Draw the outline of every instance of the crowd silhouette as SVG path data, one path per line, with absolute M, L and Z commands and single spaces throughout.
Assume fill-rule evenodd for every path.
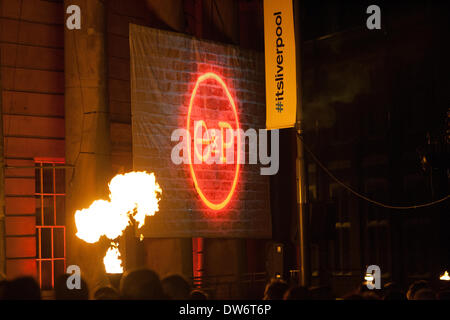
M 191 284 L 183 276 L 175 274 L 167 276 L 161 279 L 157 273 L 151 270 L 143 268 L 124 273 L 117 288 L 111 285 L 98 288 L 90 293 L 87 283 L 81 278 L 81 289 L 69 289 L 67 285 L 68 275 L 63 275 L 55 279 L 53 294 L 53 299 L 58 300 L 209 300 L 210 296 L 199 288 L 192 288 Z M 341 297 L 336 296 L 331 288 L 327 286 L 311 287 L 307 288 L 302 286 L 290 285 L 282 279 L 272 279 L 266 284 L 262 299 L 267 300 L 450 300 L 450 287 L 435 289 L 429 281 L 421 280 L 415 281 L 405 290 L 397 284 L 392 282 L 386 283 L 381 290 L 369 290 L 364 282 L 351 292 Z M 0 280 L 0 300 L 42 300 L 42 293 L 36 280 L 32 277 L 22 277 L 11 280 Z

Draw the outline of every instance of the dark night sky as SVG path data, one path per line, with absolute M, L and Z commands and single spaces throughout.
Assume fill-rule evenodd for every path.
M 359 27 L 360 28 L 365 27 L 366 20 L 369 15 L 365 12 L 368 6 L 374 4 L 378 5 L 381 10 L 382 27 L 389 28 L 393 26 L 396 20 L 403 19 L 414 16 L 426 16 L 442 14 L 442 18 L 449 15 L 450 4 L 449 1 L 429 1 L 407 0 L 375 1 L 364 0 L 354 1 L 320 0 L 321 1 L 307 0 L 303 2 L 302 14 L 303 28 L 303 40 L 309 40 L 332 33 Z

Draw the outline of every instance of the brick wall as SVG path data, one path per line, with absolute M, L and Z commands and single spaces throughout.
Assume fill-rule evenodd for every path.
M 126 172 L 132 170 L 132 151 L 131 118 L 130 77 L 129 23 L 133 23 L 160 28 L 168 28 L 149 12 L 144 0 L 131 0 L 127 1 L 117 0 L 111 0 L 106 2 L 107 18 L 107 49 L 106 47 L 108 70 L 108 93 L 110 113 L 111 147 L 112 165 L 115 172 L 123 171 Z
M 205 206 L 194 187 L 188 165 L 174 165 L 171 160 L 171 151 L 176 142 L 171 142 L 171 134 L 174 129 L 186 127 L 188 108 L 191 95 L 198 77 L 207 72 L 214 72 L 223 79 L 231 94 L 238 110 L 240 125 L 243 130 L 264 128 L 265 116 L 264 73 L 263 56 L 257 52 L 243 50 L 234 46 L 199 40 L 183 35 L 135 26 L 132 31 L 145 39 L 140 42 L 133 35 L 131 39 L 131 52 L 135 54 L 132 66 L 132 75 L 133 155 L 135 169 L 144 169 L 155 172 L 157 179 L 163 190 L 159 213 L 150 218 L 143 231 L 144 235 L 152 237 L 188 237 L 192 236 L 211 237 L 270 237 L 271 231 L 269 201 L 269 178 L 259 174 L 260 165 L 241 165 L 241 171 L 236 190 L 228 206 L 221 211 L 213 211 Z M 194 117 L 206 119 L 207 126 L 218 128 L 217 123 L 220 119 L 234 123 L 234 116 L 228 101 L 221 86 L 215 81 L 208 81 L 201 85 L 194 103 L 197 111 L 192 111 Z M 226 165 L 208 166 L 201 165 L 195 169 L 198 180 L 208 198 L 224 199 L 230 188 L 235 166 Z
M 64 158 L 64 92 L 63 11 L 62 2 L 38 0 L 1 0 L 0 5 L 0 37 L 3 115 L 4 153 L 6 166 L 34 166 L 34 159 L 39 157 L 52 158 Z M 21 169 L 6 169 L 5 174 L 6 232 L 6 271 L 9 279 L 20 275 L 36 275 L 35 204 L 35 173 L 33 168 L 23 168 Z

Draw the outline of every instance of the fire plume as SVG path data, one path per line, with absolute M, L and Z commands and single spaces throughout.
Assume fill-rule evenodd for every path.
M 440 276 L 440 280 L 449 281 L 450 281 L 450 277 L 448 271 L 445 271 L 443 275 Z
M 107 273 L 121 273 L 123 270 L 121 266 L 120 253 L 118 249 L 117 239 L 121 236 L 126 228 L 134 220 L 140 229 L 145 223 L 145 217 L 152 216 L 159 210 L 159 201 L 162 190 L 156 180 L 154 173 L 144 172 L 132 172 L 117 175 L 110 181 L 109 186 L 110 193 L 109 200 L 97 200 L 93 202 L 89 208 L 75 211 L 75 222 L 77 229 L 76 236 L 81 239 L 89 243 L 95 243 L 103 236 L 113 241 L 105 256 L 104 260 L 105 268 Z
M 108 249 L 106 254 L 103 260 L 107 273 L 112 274 L 123 273 L 123 269 L 120 257 L 120 254 L 117 243 L 112 242 L 110 248 Z

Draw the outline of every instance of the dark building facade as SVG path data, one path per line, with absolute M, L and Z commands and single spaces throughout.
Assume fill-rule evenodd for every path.
M 381 5 L 383 26 L 380 31 L 371 31 L 362 26 L 352 25 L 352 18 L 346 18 L 349 12 L 354 12 L 355 6 L 341 7 L 322 25 L 328 34 L 306 40 L 303 45 L 304 102 L 307 131 L 305 140 L 314 154 L 334 176 L 357 192 L 386 206 L 372 203 L 354 195 L 327 174 L 308 153 L 308 180 L 311 209 L 311 258 L 312 282 L 327 284 L 331 279 L 336 291 L 345 292 L 351 282 L 355 285 L 360 282 L 368 265 L 380 265 L 384 281 L 394 281 L 407 285 L 418 278 L 436 281 L 449 264 L 448 236 L 448 201 L 424 208 L 395 209 L 388 206 L 406 207 L 440 200 L 448 195 L 448 117 L 449 105 L 448 76 L 449 65 L 446 57 L 450 47 L 443 39 L 449 25 L 444 13 L 446 5 L 442 3 L 401 3 Z

